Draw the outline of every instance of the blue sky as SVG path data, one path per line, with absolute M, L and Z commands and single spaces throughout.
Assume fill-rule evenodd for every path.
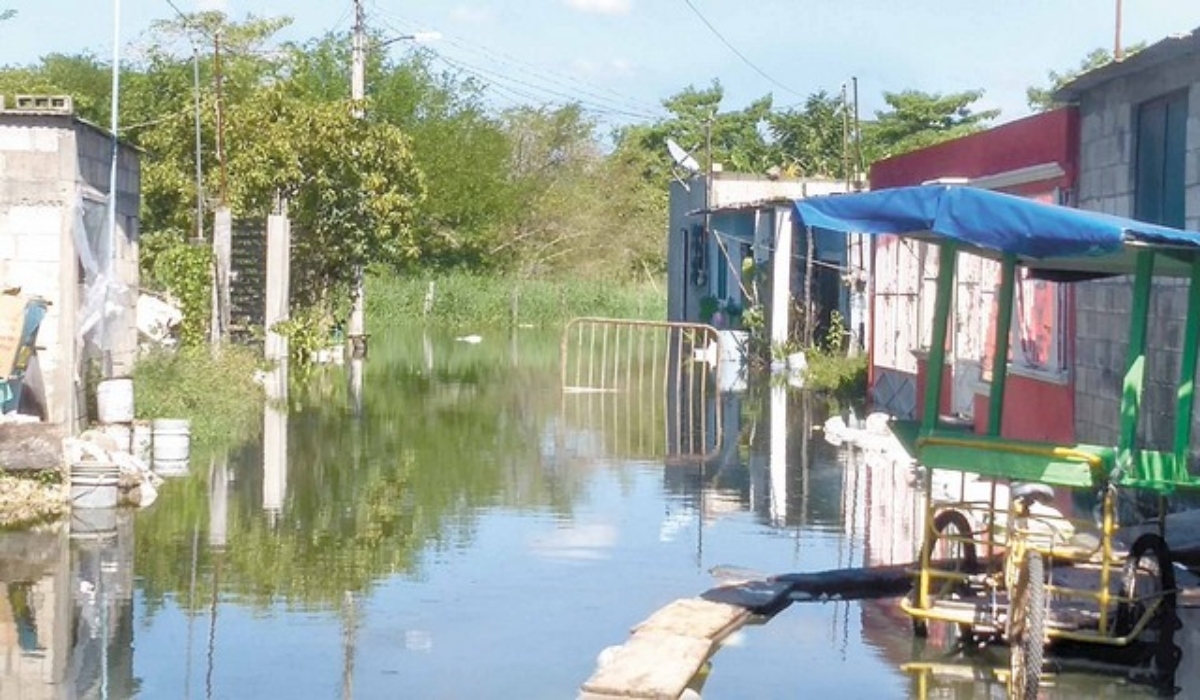
M 689 85 L 707 86 L 715 77 L 726 87 L 726 108 L 737 108 L 769 92 L 784 107 L 821 88 L 833 93 L 857 76 L 862 116 L 867 117 L 883 106 L 882 92 L 911 88 L 942 93 L 980 87 L 987 92 L 978 106 L 1002 108 L 1001 122 L 1026 115 L 1024 88 L 1045 82 L 1047 71 L 1073 66 L 1092 48 L 1113 46 L 1116 0 L 365 0 L 369 23 L 393 35 L 436 30 L 443 38 L 425 45 L 443 58 L 443 65 L 476 74 L 495 85 L 490 94 L 496 106 L 579 99 L 606 122 L 635 121 L 661 116 L 660 100 Z M 113 0 L 0 0 L 0 8 L 16 8 L 18 16 L 0 25 L 0 64 L 31 63 L 44 53 L 89 50 L 106 58 L 112 51 Z M 221 9 L 233 17 L 289 15 L 296 21 L 280 37 L 300 40 L 351 26 L 352 0 L 174 0 L 182 10 Z M 1200 27 L 1200 0 L 1124 0 L 1123 42 L 1153 41 Z M 121 0 L 121 46 L 133 56 L 151 21 L 175 16 L 167 0 Z M 390 45 L 389 52 L 411 50 L 405 42 Z

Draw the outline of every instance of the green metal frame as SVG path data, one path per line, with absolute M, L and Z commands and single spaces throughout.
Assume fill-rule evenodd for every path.
M 1200 357 L 1200 260 L 1192 260 L 1186 334 L 1177 393 L 1175 436 L 1171 453 L 1137 448 L 1137 423 L 1145 384 L 1147 332 L 1156 251 L 1145 250 L 1138 252 L 1134 282 L 1128 358 L 1122 388 L 1118 446 L 1069 445 L 1002 439 L 1010 332 L 1018 262 L 1012 255 L 1003 257 L 987 431 L 981 435 L 938 424 L 946 354 L 946 344 L 954 293 L 958 248 L 954 243 L 943 243 L 939 246 L 939 268 L 923 408 L 919 422 L 898 421 L 893 432 L 926 467 L 969 472 L 993 477 L 1035 481 L 1069 487 L 1093 487 L 1110 481 L 1119 486 L 1147 490 L 1164 495 L 1180 489 L 1200 489 L 1200 477 L 1189 474 L 1188 465 L 1193 409 L 1195 371 Z

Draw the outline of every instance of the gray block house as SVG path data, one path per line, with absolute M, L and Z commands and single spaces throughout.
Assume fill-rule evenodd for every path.
M 1126 58 L 1080 76 L 1057 92 L 1056 99 L 1077 105 L 1080 116 L 1080 159 L 1076 201 L 1079 207 L 1191 230 L 1200 230 L 1200 33 L 1199 29 L 1158 42 Z M 1119 396 L 1125 369 L 1132 287 L 1128 276 L 1076 284 L 1075 359 L 1076 440 L 1089 443 L 1116 444 L 1119 425 Z M 1146 385 L 1139 433 L 1144 445 L 1155 448 L 1171 448 L 1176 387 L 1187 305 L 1187 280 L 1165 280 L 1153 289 Z
M 91 367 L 103 360 L 115 377 L 130 372 L 137 352 L 136 302 L 138 287 L 138 230 L 140 199 L 139 152 L 125 143 L 118 147 L 116 182 L 110 182 L 113 142 L 109 132 L 75 116 L 69 97 L 9 97 L 7 109 L 0 100 L 0 285 L 49 302 L 48 312 L 38 332 L 37 377 L 46 420 L 74 429 L 87 418 L 84 385 Z M 109 233 L 107 204 L 115 188 L 115 229 Z

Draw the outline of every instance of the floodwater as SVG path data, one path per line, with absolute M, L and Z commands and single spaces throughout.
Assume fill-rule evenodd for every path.
M 430 698 L 573 698 L 594 669 L 599 652 L 628 638 L 629 628 L 666 604 L 713 587 L 712 567 L 737 566 L 774 574 L 903 561 L 911 556 L 916 509 L 907 472 L 830 446 L 809 427 L 822 422 L 826 408 L 810 395 L 783 387 L 709 396 L 702 408 L 685 411 L 692 430 L 672 429 L 682 412 L 622 403 L 603 393 L 565 395 L 560 388 L 558 336 L 529 333 L 471 344 L 419 333 L 376 334 L 365 368 L 333 367 L 293 387 L 286 406 L 267 408 L 262 438 L 218 455 L 193 455 L 190 475 L 166 482 L 155 505 L 138 512 L 82 514 L 67 528 L 0 535 L 0 698 Z M 967 660 L 936 640 L 917 644 L 893 601 L 796 603 L 766 623 L 745 628 L 714 656 L 702 690 L 704 698 L 1003 698 L 1005 689 L 992 670 L 1006 662 L 983 653 Z M 1111 698 L 1149 695 L 1120 677 L 1064 671 L 1044 687 L 1044 698 Z M 1179 697 L 1200 697 L 1200 619 L 1184 619 Z

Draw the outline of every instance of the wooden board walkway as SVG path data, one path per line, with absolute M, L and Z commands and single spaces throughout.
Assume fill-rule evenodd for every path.
M 648 698 L 656 700 L 677 700 L 722 641 L 745 624 L 752 614 L 747 608 L 698 598 L 676 600 L 633 628 L 631 637 L 624 645 L 607 649 L 601 653 L 597 669 L 581 688 L 579 700 L 612 700 L 616 698 Z

